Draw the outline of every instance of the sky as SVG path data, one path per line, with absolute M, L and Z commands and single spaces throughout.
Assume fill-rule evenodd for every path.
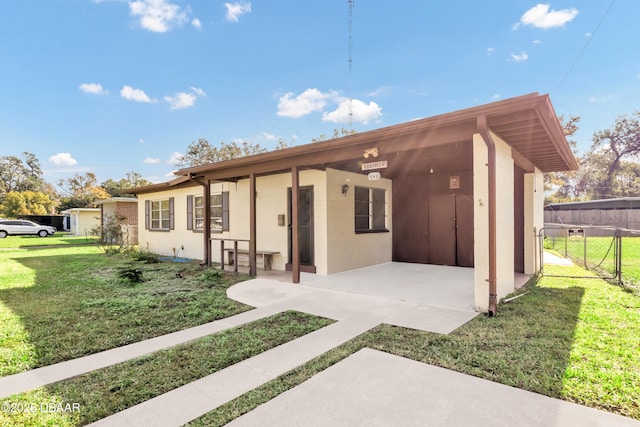
M 133 170 L 154 183 L 170 180 L 177 160 L 190 144 L 202 137 L 213 144 L 245 141 L 272 149 L 281 138 L 290 146 L 303 144 L 341 128 L 362 132 L 531 93 L 549 94 L 558 116 L 580 116 L 580 130 L 574 137 L 581 153 L 589 149 L 593 133 L 611 127 L 617 116 L 640 110 L 640 33 L 637 29 L 640 7 L 639 0 L 556 0 L 546 3 L 524 0 L 404 0 L 243 1 L 191 0 L 1 0 L 0 5 L 0 156 L 20 156 L 23 150 L 37 155 L 48 183 L 92 171 L 101 182 L 109 178 L 119 180 Z M 353 115 L 349 121 L 349 98 Z

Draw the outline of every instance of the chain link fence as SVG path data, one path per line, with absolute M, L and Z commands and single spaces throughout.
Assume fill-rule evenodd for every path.
M 540 245 L 541 273 L 548 276 L 574 277 L 585 278 L 602 278 L 615 281 L 621 284 L 633 286 L 640 285 L 640 230 L 633 230 L 617 227 L 577 225 L 555 224 L 547 224 L 539 233 Z M 575 265 L 579 268 L 569 268 Z

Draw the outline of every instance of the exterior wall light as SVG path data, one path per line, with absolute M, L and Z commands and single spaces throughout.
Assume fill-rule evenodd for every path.
M 341 190 L 342 194 L 346 197 L 347 193 L 349 189 L 349 185 L 345 183 L 345 184 L 342 185 L 342 189 Z

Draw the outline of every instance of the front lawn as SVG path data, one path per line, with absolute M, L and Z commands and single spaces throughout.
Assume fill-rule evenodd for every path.
M 143 340 L 237 314 L 251 308 L 226 298 L 226 289 L 233 282 L 244 278 L 217 274 L 214 270 L 201 267 L 197 263 L 176 263 L 168 262 L 148 264 L 125 255 L 107 256 L 94 246 L 0 251 L 0 372 L 2 376 L 20 372 Z M 133 283 L 118 277 L 121 267 L 142 270 L 142 283 Z
M 549 249 L 557 251 L 560 255 L 569 257 L 578 264 L 584 265 L 585 259 L 588 267 L 593 269 L 605 271 L 610 275 L 615 273 L 614 256 L 613 237 L 594 237 L 588 236 L 586 239 L 586 258 L 585 255 L 585 240 L 580 236 L 567 237 L 565 243 L 565 237 L 547 237 L 545 246 Z M 622 279 L 625 284 L 634 285 L 640 284 L 640 237 L 622 237 L 621 261 Z
M 289 311 L 201 338 L 196 340 L 72 378 L 42 388 L 11 396 L 4 403 L 17 406 L 26 402 L 36 402 L 40 405 L 76 404 L 79 410 L 71 413 L 44 413 L 40 411 L 21 413 L 0 414 L 0 425 L 39 426 L 43 425 L 72 426 L 85 425 L 155 397 L 218 371 L 325 326 L 333 321 L 308 314 Z
M 35 235 L 23 236 L 8 236 L 4 239 L 0 239 L 0 249 L 11 249 L 36 247 L 79 245 L 92 245 L 96 244 L 98 238 L 94 236 L 75 236 L 64 233 L 57 232 L 54 235 L 43 238 Z

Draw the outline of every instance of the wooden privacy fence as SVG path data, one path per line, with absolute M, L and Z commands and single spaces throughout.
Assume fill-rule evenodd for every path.
M 632 230 L 640 230 L 640 209 L 589 209 L 571 210 L 553 209 L 544 211 L 544 220 L 545 224 L 581 224 L 595 226 L 600 226 L 615 227 Z

